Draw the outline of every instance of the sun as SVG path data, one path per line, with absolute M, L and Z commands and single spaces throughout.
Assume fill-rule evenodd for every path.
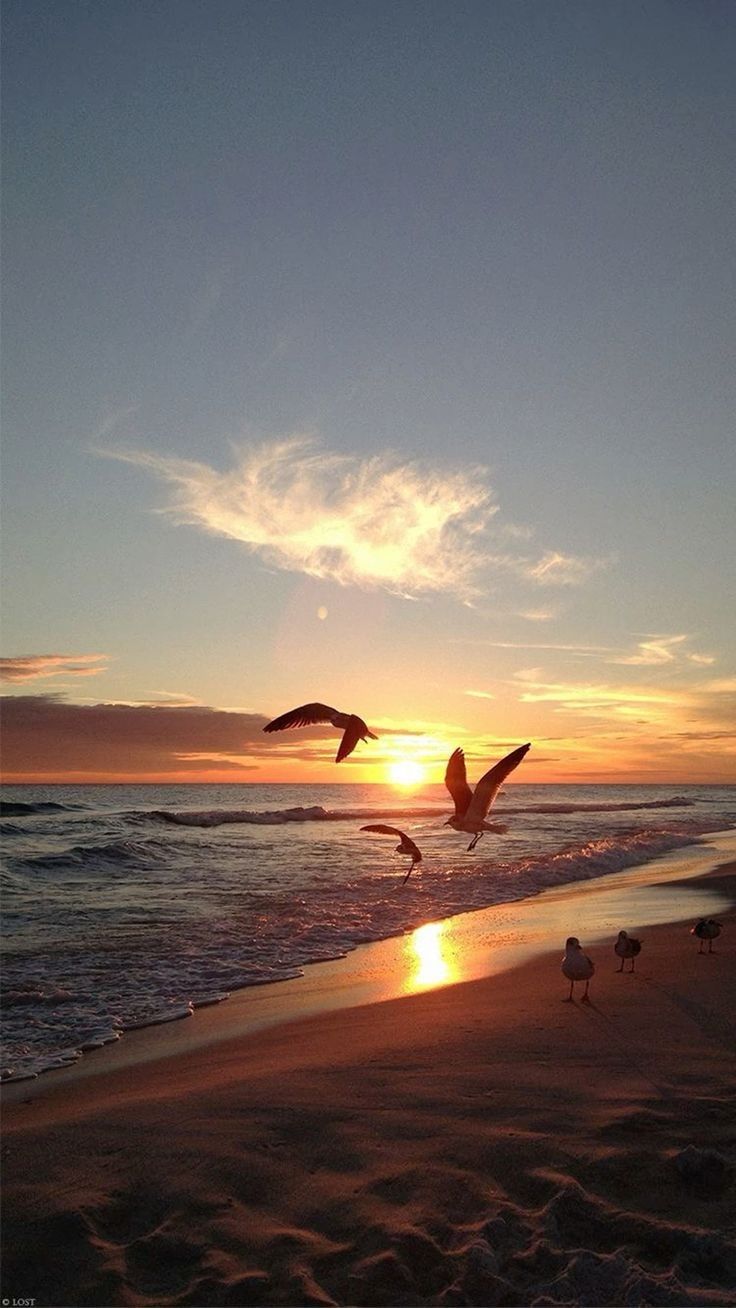
M 421 764 L 407 760 L 402 760 L 391 764 L 389 768 L 389 777 L 392 784 L 405 787 L 416 787 L 424 780 L 425 768 Z

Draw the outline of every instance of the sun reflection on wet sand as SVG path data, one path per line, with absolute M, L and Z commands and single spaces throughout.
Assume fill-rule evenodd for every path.
M 406 981 L 406 990 L 416 990 L 449 984 L 456 980 L 458 970 L 456 962 L 451 958 L 446 933 L 447 922 L 436 922 L 426 924 L 416 929 L 406 938 L 405 947 L 411 969 Z

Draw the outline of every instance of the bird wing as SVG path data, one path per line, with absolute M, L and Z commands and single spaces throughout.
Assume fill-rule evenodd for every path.
M 361 739 L 366 729 L 365 725 L 361 719 L 353 714 L 349 716 L 347 723 L 342 719 L 336 724 L 345 728 L 343 736 L 340 742 L 336 756 L 337 763 L 352 753 Z
M 481 777 L 476 786 L 469 807 L 465 816 L 469 820 L 483 820 L 495 798 L 503 782 L 520 763 L 531 746 L 527 743 L 506 756 L 485 774 Z
M 363 831 L 370 831 L 399 837 L 404 847 L 402 852 L 410 853 L 412 857 L 412 867 L 417 863 L 422 861 L 422 855 L 417 845 L 403 832 L 399 829 L 385 824 L 371 824 L 360 828 Z
M 467 782 L 464 752 L 461 748 L 457 748 L 451 756 L 448 762 L 445 775 L 445 784 L 455 804 L 455 817 L 462 818 L 466 812 L 472 800 L 472 792 Z
M 338 710 L 320 703 L 310 703 L 296 708 L 279 716 L 264 727 L 263 731 L 267 733 L 332 721 L 339 716 Z

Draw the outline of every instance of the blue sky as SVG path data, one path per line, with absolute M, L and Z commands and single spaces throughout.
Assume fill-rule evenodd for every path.
M 721 779 L 734 760 L 734 713 L 733 526 L 734 8 L 722 3 L 354 3 L 7 1 L 4 8 L 4 652 L 8 658 L 73 655 L 82 663 L 9 665 L 9 693 L 234 709 L 269 715 L 313 697 L 343 703 L 380 722 L 418 724 L 441 754 L 447 742 L 564 736 L 567 753 L 545 748 L 544 779 L 652 775 L 652 753 L 663 760 L 660 779 Z M 395 510 L 436 522 L 415 545 L 398 523 L 378 572 L 367 538 Z M 312 777 L 325 761 L 316 744 L 313 761 L 273 754 L 275 774 Z M 331 515 L 334 544 L 318 552 Z M 569 742 L 592 739 L 582 755 Z

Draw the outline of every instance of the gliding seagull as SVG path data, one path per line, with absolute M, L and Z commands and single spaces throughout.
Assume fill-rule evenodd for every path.
M 413 859 L 402 884 L 405 884 L 417 864 L 422 861 L 422 855 L 416 844 L 402 831 L 392 826 L 381 824 L 371 824 L 360 828 L 361 830 L 396 836 L 400 837 L 400 842 L 395 851 L 409 855 Z
M 473 793 L 467 782 L 464 752 L 461 748 L 455 749 L 448 762 L 445 777 L 445 784 L 455 803 L 455 814 L 444 824 L 452 826 L 456 830 L 475 834 L 468 848 L 468 852 L 473 850 L 484 833 L 488 831 L 503 833 L 508 829 L 504 824 L 491 824 L 486 822 L 485 818 L 504 780 L 520 763 L 531 746 L 527 743 L 503 758 L 480 779 Z
M 267 733 L 321 723 L 329 722 L 344 732 L 335 758 L 338 763 L 352 753 L 359 740 L 378 739 L 376 735 L 368 729 L 367 724 L 359 717 L 353 714 L 346 714 L 320 703 L 309 703 L 283 714 L 266 725 L 262 730 Z

